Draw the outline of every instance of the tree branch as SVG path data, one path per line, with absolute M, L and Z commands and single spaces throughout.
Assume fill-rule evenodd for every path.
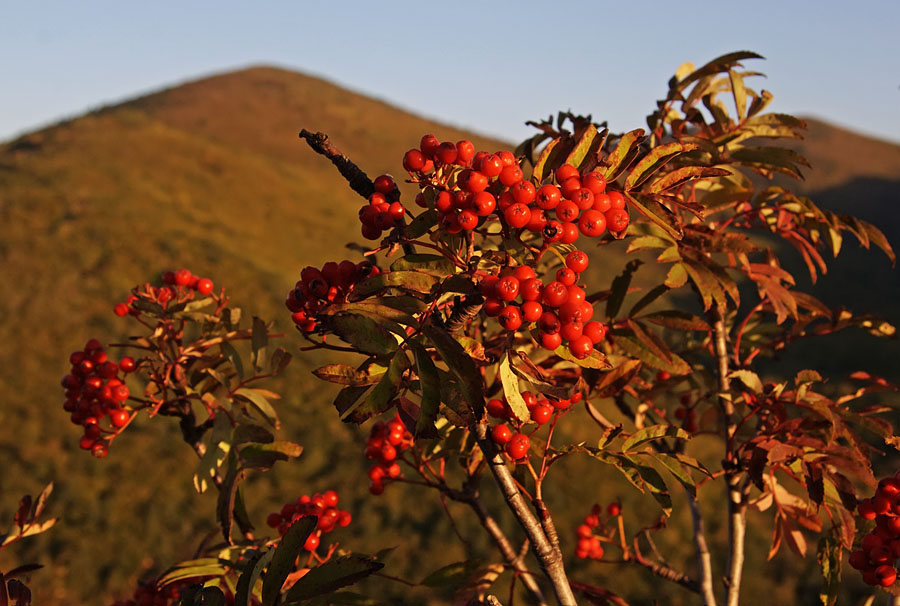
M 716 606 L 716 601 L 713 584 L 711 557 L 705 534 L 704 522 L 699 507 L 696 494 L 692 494 L 686 490 L 691 513 L 693 526 L 693 535 L 700 574 L 699 585 L 699 592 L 703 598 L 704 606 Z
M 475 423 L 474 429 L 478 443 L 509 507 L 522 527 L 531 543 L 531 548 L 545 574 L 551 582 L 560 606 L 576 606 L 577 604 L 565 571 L 561 554 L 552 544 L 545 534 L 540 523 L 528 506 L 508 468 L 502 454 L 496 451 L 492 441 L 488 438 L 487 423 Z
M 723 306 L 715 306 L 710 312 L 713 328 L 714 346 L 717 364 L 719 399 L 723 412 L 724 435 L 726 442 L 725 459 L 723 463 L 726 479 L 728 495 L 729 533 L 729 553 L 727 575 L 725 579 L 726 593 L 726 606 L 739 606 L 743 564 L 746 522 L 738 463 L 735 459 L 733 444 L 736 427 L 734 406 L 730 395 L 729 360 L 727 348 L 727 330 L 725 324 Z
M 365 172 L 361 169 L 332 144 L 327 134 L 320 132 L 313 133 L 303 128 L 299 134 L 300 138 L 304 139 L 315 152 L 328 158 L 356 193 L 367 200 L 375 191 L 374 184 Z

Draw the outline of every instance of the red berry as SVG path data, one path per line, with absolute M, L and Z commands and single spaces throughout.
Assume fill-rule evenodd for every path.
M 456 143 L 457 155 L 457 163 L 465 165 L 469 164 L 475 156 L 475 147 L 469 140 L 462 140 Z
M 114 310 L 115 315 L 121 317 L 125 316 L 129 313 L 130 307 L 125 303 L 121 303 L 121 302 L 115 305 Z
M 605 219 L 610 232 L 615 233 L 620 233 L 625 231 L 628 227 L 630 220 L 627 210 L 622 209 L 612 208 L 604 214 Z
M 554 410 L 553 406 L 546 404 L 538 404 L 531 412 L 531 417 L 534 422 L 540 425 L 547 423 L 552 417 Z
M 885 564 L 880 566 L 875 570 L 875 574 L 878 580 L 878 584 L 883 587 L 890 587 L 896 581 L 897 575 L 897 570 L 891 565 Z
M 540 338 L 542 347 L 548 350 L 553 351 L 557 349 L 562 343 L 562 336 L 558 333 L 548 333 L 542 332 Z
M 580 211 L 578 205 L 572 201 L 567 199 L 560 201 L 555 210 L 558 219 L 563 222 L 573 222 L 578 220 Z
M 440 144 L 439 140 L 432 134 L 425 134 L 420 141 L 420 149 L 423 155 L 432 160 Z
M 510 331 L 515 331 L 522 325 L 522 314 L 520 308 L 514 305 L 507 305 L 499 316 L 500 323 L 503 328 Z
M 530 181 L 520 181 L 511 187 L 510 190 L 516 202 L 523 204 L 529 204 L 534 200 L 536 192 L 535 187 Z
M 108 455 L 108 450 L 106 444 L 102 442 L 94 442 L 91 448 L 91 453 L 94 457 L 99 458 L 104 458 Z
M 615 191 L 609 191 L 608 193 L 610 201 L 611 208 L 616 209 L 624 209 L 626 205 L 625 199 L 621 192 Z
M 621 514 L 621 505 L 617 502 L 613 502 L 608 505 L 607 510 L 607 514 L 611 517 L 617 516 Z
M 121 409 L 117 409 L 110 413 L 110 418 L 111 422 L 114 427 L 119 428 L 123 427 L 128 424 L 130 418 L 130 414 L 125 410 Z
M 506 445 L 506 452 L 512 459 L 517 460 L 521 459 L 527 456 L 530 445 L 530 440 L 528 436 L 520 433 L 515 433 Z
M 281 524 L 283 520 L 281 515 L 277 512 L 273 512 L 268 515 L 266 519 L 266 523 L 269 527 L 274 528 L 278 528 Z
M 211 279 L 203 278 L 198 280 L 196 288 L 197 292 L 202 295 L 208 295 L 213 291 L 214 285 Z
M 591 190 L 595 197 L 604 192 L 607 184 L 605 177 L 601 173 L 593 172 L 581 178 L 583 186 Z
M 504 166 L 499 176 L 499 179 L 502 184 L 508 187 L 512 187 L 523 180 L 524 176 L 522 170 L 515 164 Z
M 508 224 L 514 228 L 521 228 L 526 226 L 529 222 L 531 218 L 531 211 L 527 205 L 520 203 L 512 203 L 504 212 L 504 216 Z
M 550 184 L 545 184 L 537 190 L 535 198 L 537 205 L 544 210 L 551 210 L 557 207 L 561 201 L 561 192 L 557 186 Z
M 571 200 L 576 203 L 577 207 L 581 210 L 586 210 L 592 208 L 594 201 L 594 196 L 590 189 L 583 187 L 573 193 Z
M 589 337 L 582 335 L 569 342 L 569 351 L 576 359 L 583 359 L 589 356 L 593 349 L 593 343 Z
M 188 270 L 183 268 L 176 271 L 175 276 L 175 284 L 179 286 L 186 286 L 190 283 L 192 276 L 191 272 Z
M 500 158 L 496 155 L 491 154 L 483 158 L 479 166 L 479 171 L 489 178 L 493 178 L 498 176 L 502 170 L 504 166 Z
M 561 224 L 562 234 L 559 241 L 565 244 L 572 244 L 577 240 L 580 234 L 577 223 L 565 222 Z
M 555 175 L 557 182 L 561 183 L 571 178 L 579 177 L 579 173 L 576 167 L 570 164 L 564 164 L 555 170 Z
M 579 250 L 574 250 L 566 256 L 566 266 L 577 273 L 581 273 L 585 271 L 589 263 L 589 259 L 586 253 Z
M 440 144 L 435 152 L 435 160 L 445 164 L 452 164 L 457 160 L 458 152 L 455 144 L 448 142 L 442 142 Z
M 600 236 L 606 229 L 606 219 L 603 213 L 592 209 L 588 209 L 579 217 L 579 228 L 582 234 L 589 237 L 593 237 Z
M 304 544 L 304 549 L 311 552 L 315 550 L 318 546 L 320 542 L 320 539 L 318 531 L 309 535 L 306 540 Z
M 558 307 L 565 303 L 569 296 L 569 290 L 564 284 L 558 281 L 552 281 L 544 287 L 542 297 L 544 305 L 551 307 Z
M 472 205 L 475 212 L 479 217 L 485 217 L 493 213 L 496 207 L 496 199 L 492 193 L 482 191 L 473 195 L 472 200 Z
M 559 269 L 556 274 L 556 280 L 567 286 L 574 285 L 578 277 L 576 273 L 570 269 L 566 267 Z
M 526 301 L 522 304 L 521 308 L 523 320 L 527 322 L 537 322 L 541 317 L 543 313 L 543 307 L 536 301 Z
M 611 209 L 611 204 L 609 195 L 604 193 L 599 194 L 595 194 L 594 201 L 592 208 L 595 210 L 605 213 Z
M 524 301 L 538 301 L 541 297 L 543 289 L 543 283 L 539 278 L 533 277 L 524 280 L 520 282 L 520 288 L 519 293 Z
M 461 228 L 467 231 L 471 231 L 477 227 L 479 219 L 479 216 L 474 212 L 468 209 L 460 212 L 457 220 Z
M 519 280 L 515 276 L 511 275 L 502 277 L 497 284 L 496 291 L 498 296 L 505 301 L 512 301 L 518 296 L 520 288 Z
M 486 403 L 486 409 L 488 414 L 496 418 L 507 418 L 507 406 L 499 399 L 493 398 Z
M 502 446 L 506 445 L 511 439 L 513 435 L 509 427 L 503 424 L 499 424 L 494 426 L 491 430 L 491 437 L 494 442 L 499 445 Z

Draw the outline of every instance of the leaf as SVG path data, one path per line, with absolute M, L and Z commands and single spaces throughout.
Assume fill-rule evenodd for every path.
M 270 372 L 274 375 L 278 375 L 285 369 L 292 359 L 292 355 L 283 348 L 278 346 L 273 353 L 270 360 Z
M 630 451 L 649 442 L 669 437 L 684 440 L 691 440 L 691 435 L 682 429 L 668 424 L 660 424 L 643 428 L 633 434 L 623 442 L 621 449 L 624 451 Z
M 682 287 L 687 281 L 688 277 L 684 263 L 675 263 L 670 269 L 665 280 L 664 284 L 671 289 L 676 289 Z
M 208 489 L 208 479 L 215 477 L 219 468 L 225 461 L 231 450 L 231 445 L 233 428 L 226 414 L 217 414 L 213 420 L 213 426 L 209 441 L 206 445 L 206 451 L 198 464 L 197 469 L 193 477 L 194 486 L 197 492 L 202 494 Z
M 428 352 L 420 344 L 410 340 L 410 346 L 414 355 L 421 388 L 421 400 L 419 414 L 416 424 L 415 435 L 426 437 L 437 437 L 435 423 L 439 410 L 441 400 L 440 393 L 440 378 L 437 369 Z
M 625 180 L 625 190 L 631 190 L 637 187 L 653 174 L 674 158 L 681 154 L 697 149 L 699 145 L 673 142 L 655 147 L 648 152 L 632 169 Z
M 424 211 L 417 216 L 404 228 L 403 232 L 408 238 L 415 239 L 425 234 L 437 225 L 439 213 L 434 209 L 429 209 Z
M 674 353 L 670 351 L 670 361 L 661 358 L 649 350 L 635 338 L 622 335 L 615 335 L 615 345 L 618 347 L 627 355 L 641 360 L 650 366 L 659 370 L 664 370 L 676 375 L 685 375 L 691 373 L 691 367 L 681 358 Z
M 586 166 L 591 159 L 596 157 L 596 153 L 602 144 L 607 130 L 605 130 L 603 134 L 599 133 L 593 124 L 589 124 L 566 159 L 566 163 L 578 168 L 580 172 L 583 172 L 583 164 Z
M 746 99 L 747 95 L 742 76 L 732 69 L 729 69 L 728 72 L 735 102 L 736 114 L 738 121 L 742 120 L 746 114 Z
M 373 385 L 377 383 L 383 374 L 383 371 L 373 375 L 357 369 L 345 364 L 331 364 L 312 370 L 314 375 L 323 380 L 334 383 L 354 386 Z
M 423 327 L 422 331 L 437 351 L 459 383 L 460 390 L 477 420 L 484 418 L 484 404 L 485 400 L 483 390 L 482 377 L 471 357 L 467 354 L 463 348 L 444 328 L 430 324 Z
M 642 362 L 639 360 L 628 359 L 623 362 L 608 372 L 601 373 L 596 383 L 592 388 L 593 393 L 600 398 L 605 398 L 610 397 L 618 393 L 625 387 L 641 368 Z
M 512 366 L 508 350 L 502 356 L 499 367 L 499 374 L 503 388 L 504 395 L 512 411 L 516 418 L 522 421 L 526 421 L 530 419 L 530 414 L 519 389 L 519 381 L 512 369 Z
M 156 583 L 157 587 L 161 588 L 173 583 L 189 579 L 193 579 L 205 577 L 219 577 L 226 573 L 227 570 L 224 563 L 217 558 L 199 558 L 178 563 L 160 576 Z
M 822 602 L 823 606 L 835 606 L 841 583 L 841 576 L 843 548 L 840 541 L 833 536 L 825 535 L 819 539 L 817 547 L 817 561 L 825 583 L 819 597 Z
M 561 345 L 553 352 L 556 356 L 573 363 L 583 368 L 598 369 L 612 368 L 605 354 L 595 349 L 585 358 L 581 359 L 575 357 L 569 350 L 568 345 Z
M 723 176 L 731 174 L 728 170 L 714 167 L 688 166 L 668 172 L 652 182 L 645 190 L 649 193 L 656 194 L 681 186 L 691 181 L 707 178 Z
M 424 272 L 414 271 L 389 271 L 367 278 L 357 283 L 353 292 L 357 300 L 393 287 L 415 292 L 429 293 L 434 285 L 439 282 L 439 278 Z
M 731 154 L 731 158 L 739 164 L 767 171 L 775 171 L 784 173 L 798 179 L 803 178 L 798 167 L 802 166 L 809 167 L 808 161 L 800 154 L 788 148 L 759 146 L 761 147 L 747 147 L 735 150 Z
M 604 176 L 607 182 L 612 182 L 626 169 L 637 152 L 637 147 L 645 138 L 643 129 L 636 129 L 621 136 L 616 146 L 606 159 L 606 168 L 604 172 Z
M 351 313 L 339 315 L 333 318 L 334 332 L 343 340 L 362 352 L 373 355 L 380 355 L 393 353 L 397 348 L 397 341 L 388 330 L 369 317 Z
M 699 331 L 708 332 L 712 330 L 710 326 L 706 321 L 699 317 L 684 311 L 676 310 L 663 310 L 665 311 L 654 312 L 640 317 L 639 320 L 648 321 L 661 326 L 672 329 L 686 331 Z
M 763 385 L 758 375 L 754 372 L 747 370 L 735 370 L 728 375 L 729 378 L 736 378 L 753 392 L 753 393 L 758 394 L 763 391 Z
M 444 587 L 449 587 L 454 588 L 463 585 L 470 576 L 480 565 L 476 560 L 466 560 L 447 565 L 436 570 L 427 575 L 419 584 L 424 586 L 437 588 Z
M 279 426 L 279 422 L 277 414 L 265 395 L 263 390 L 248 388 L 239 388 L 234 393 L 235 397 L 248 402 L 253 405 L 276 430 Z M 267 394 L 271 394 L 271 392 L 264 392 Z
M 659 284 L 644 295 L 641 299 L 636 302 L 628 312 L 628 316 L 632 317 L 665 293 L 670 289 L 664 284 Z
M 280 540 L 264 579 L 262 590 L 262 604 L 274 604 L 288 575 L 294 569 L 294 562 L 303 549 L 305 542 L 311 533 L 315 530 L 318 519 L 316 516 L 303 516 L 291 524 Z
M 298 444 L 288 441 L 274 441 L 272 442 L 263 444 L 257 443 L 249 444 L 240 450 L 240 456 L 243 468 L 254 468 L 264 470 L 270 469 L 276 461 L 284 461 L 298 457 L 302 454 L 303 447 Z
M 333 592 L 341 588 L 355 583 L 383 568 L 384 564 L 379 562 L 368 556 L 352 554 L 335 557 L 311 570 L 297 581 L 286 594 L 284 606 L 290 606 L 301 602 L 315 596 Z
M 612 319 L 617 315 L 625 298 L 633 276 L 636 271 L 644 263 L 636 259 L 628 262 L 623 270 L 613 281 L 611 285 L 610 292 L 606 305 L 606 317 Z
M 391 326 L 388 321 L 404 324 L 410 326 L 417 326 L 417 320 L 407 312 L 387 304 L 391 298 L 398 299 L 402 297 L 384 297 L 384 303 L 378 303 L 371 299 L 361 302 L 352 303 L 332 304 L 322 311 L 324 315 L 333 316 L 356 313 L 367 317 L 389 329 L 399 333 L 405 333 L 400 327 Z
M 251 360 L 255 368 L 258 371 L 265 367 L 267 363 L 267 359 L 268 331 L 265 322 L 254 315 L 251 336 Z
M 219 345 L 223 353 L 231 362 L 236 372 L 239 379 L 243 379 L 244 375 L 243 364 L 240 355 L 234 347 L 228 341 L 224 341 Z
M 42 491 L 32 505 L 31 516 L 31 520 L 36 520 L 43 512 L 46 506 L 47 501 L 54 488 L 53 482 L 50 482 Z
M 437 276 L 444 277 L 457 272 L 457 268 L 449 259 L 442 255 L 415 253 L 411 254 L 407 254 L 399 258 L 391 264 L 391 272 L 406 270 L 415 270 L 431 274 Z
M 244 472 L 238 470 L 235 459 L 234 451 L 231 451 L 227 459 L 228 463 L 227 471 L 221 486 L 219 487 L 216 513 L 222 533 L 226 543 L 230 545 L 233 544 L 231 537 L 233 513 L 234 505 L 236 494 L 239 484 L 244 478 Z
M 657 201 L 651 197 L 642 194 L 623 192 L 626 199 L 638 212 L 651 222 L 661 228 L 674 239 L 679 240 L 683 237 L 681 227 L 674 223 L 674 217 L 670 211 L 663 209 Z
M 543 148 L 533 170 L 533 177 L 539 184 L 551 174 L 554 166 L 563 164 L 561 160 L 565 150 L 566 145 L 561 145 L 563 139 L 555 138 L 549 141 L 547 145 Z
M 342 412 L 340 417 L 342 421 L 350 420 L 359 423 L 385 411 L 390 407 L 391 402 L 399 389 L 404 371 L 408 368 L 409 362 L 406 353 L 403 349 L 398 349 L 392 359 L 386 372 L 378 383 L 371 391 L 366 399 L 351 406 Z
M 336 397 L 333 403 L 339 414 L 343 417 L 344 413 L 352 407 L 370 388 L 366 386 L 347 386 L 340 391 Z
M 631 330 L 635 338 L 652 353 L 667 362 L 671 362 L 671 353 L 666 343 L 652 332 L 646 330 L 640 322 L 629 318 L 626 322 L 627 327 Z
M 750 51 L 738 51 L 723 55 L 709 62 L 677 82 L 676 89 L 682 91 L 691 83 L 704 77 L 718 73 L 726 70 L 731 66 L 745 59 L 759 59 L 763 58 L 762 56 Z
M 258 552 L 253 555 L 246 561 L 243 572 L 240 576 L 236 588 L 234 606 L 251 606 L 250 601 L 253 594 L 253 590 L 264 569 L 270 564 L 275 552 L 274 548 L 264 552 Z

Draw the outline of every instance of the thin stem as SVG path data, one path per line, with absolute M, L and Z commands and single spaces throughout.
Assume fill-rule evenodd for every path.
M 686 488 L 688 502 L 691 512 L 693 527 L 693 536 L 700 573 L 699 586 L 699 592 L 703 598 L 704 606 L 716 606 L 716 601 L 713 584 L 711 556 L 705 534 L 704 522 L 699 508 L 699 504 L 695 493 L 690 493 Z
M 566 574 L 561 554 L 553 545 L 545 534 L 540 523 L 528 506 L 508 468 L 502 454 L 498 453 L 488 436 L 487 423 L 476 423 L 474 428 L 477 440 L 508 506 L 522 527 L 531 543 L 532 550 L 544 572 L 552 584 L 560 606 L 576 606 L 576 601 Z

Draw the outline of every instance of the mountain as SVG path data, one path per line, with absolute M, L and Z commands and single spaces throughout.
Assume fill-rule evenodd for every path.
M 349 190 L 332 166 L 296 137 L 300 129 L 320 130 L 371 176 L 399 170 L 400 157 L 428 131 L 450 141 L 468 137 L 480 148 L 509 147 L 501 142 L 436 123 L 318 79 L 271 67 L 256 67 L 205 78 L 90 113 L 0 145 L 0 257 L 6 284 L 0 303 L 0 391 L 6 399 L 0 413 L 0 450 L 5 471 L 0 481 L 1 511 L 8 512 L 19 494 L 37 492 L 50 479 L 57 481 L 50 512 L 63 518 L 58 526 L 5 558 L 23 562 L 33 557 L 48 566 L 33 578 L 38 603 L 108 603 L 111 594 L 120 597 L 141 573 L 190 555 L 211 520 L 215 503 L 191 492 L 183 464 L 192 454 L 159 438 L 175 429 L 165 419 L 130 427 L 103 462 L 77 449 L 79 429 L 67 423 L 59 383 L 69 354 L 92 336 L 107 342 L 121 339 L 125 326 L 111 311 L 135 283 L 153 280 L 164 270 L 185 267 L 228 287 L 234 302 L 245 302 L 245 313 L 275 320 L 277 329 L 291 334 L 282 299 L 304 265 L 355 256 L 343 246 L 358 233 L 357 210 L 363 201 Z M 353 479 L 364 473 L 361 431 L 338 424 L 328 402 L 330 391 L 310 379 L 311 359 L 298 360 L 284 383 L 288 397 L 282 402 L 296 441 L 309 445 L 301 464 L 284 469 L 275 484 L 255 484 L 261 502 L 250 508 L 258 518 L 291 497 L 286 492 L 334 487 L 347 492 L 360 516 L 354 548 L 377 547 L 373 520 L 389 520 L 401 536 L 436 523 L 431 509 L 400 514 L 401 486 L 374 506 Z M 895 247 L 900 243 L 900 224 L 896 210 L 900 180 L 900 146 L 869 138 L 811 119 L 808 135 L 797 147 L 813 164 L 799 188 L 833 210 L 855 213 L 882 226 Z M 875 309 L 900 323 L 897 273 L 879 252 L 860 252 L 850 243 L 848 254 L 816 287 L 829 302 L 854 300 L 861 309 Z M 847 358 L 808 352 L 827 371 Z M 884 375 L 899 374 L 888 356 L 880 355 Z M 447 549 L 436 535 L 421 539 L 443 554 Z M 866 340 L 858 346 L 873 356 L 880 351 Z M 331 434 L 327 451 L 320 439 L 322 428 Z

